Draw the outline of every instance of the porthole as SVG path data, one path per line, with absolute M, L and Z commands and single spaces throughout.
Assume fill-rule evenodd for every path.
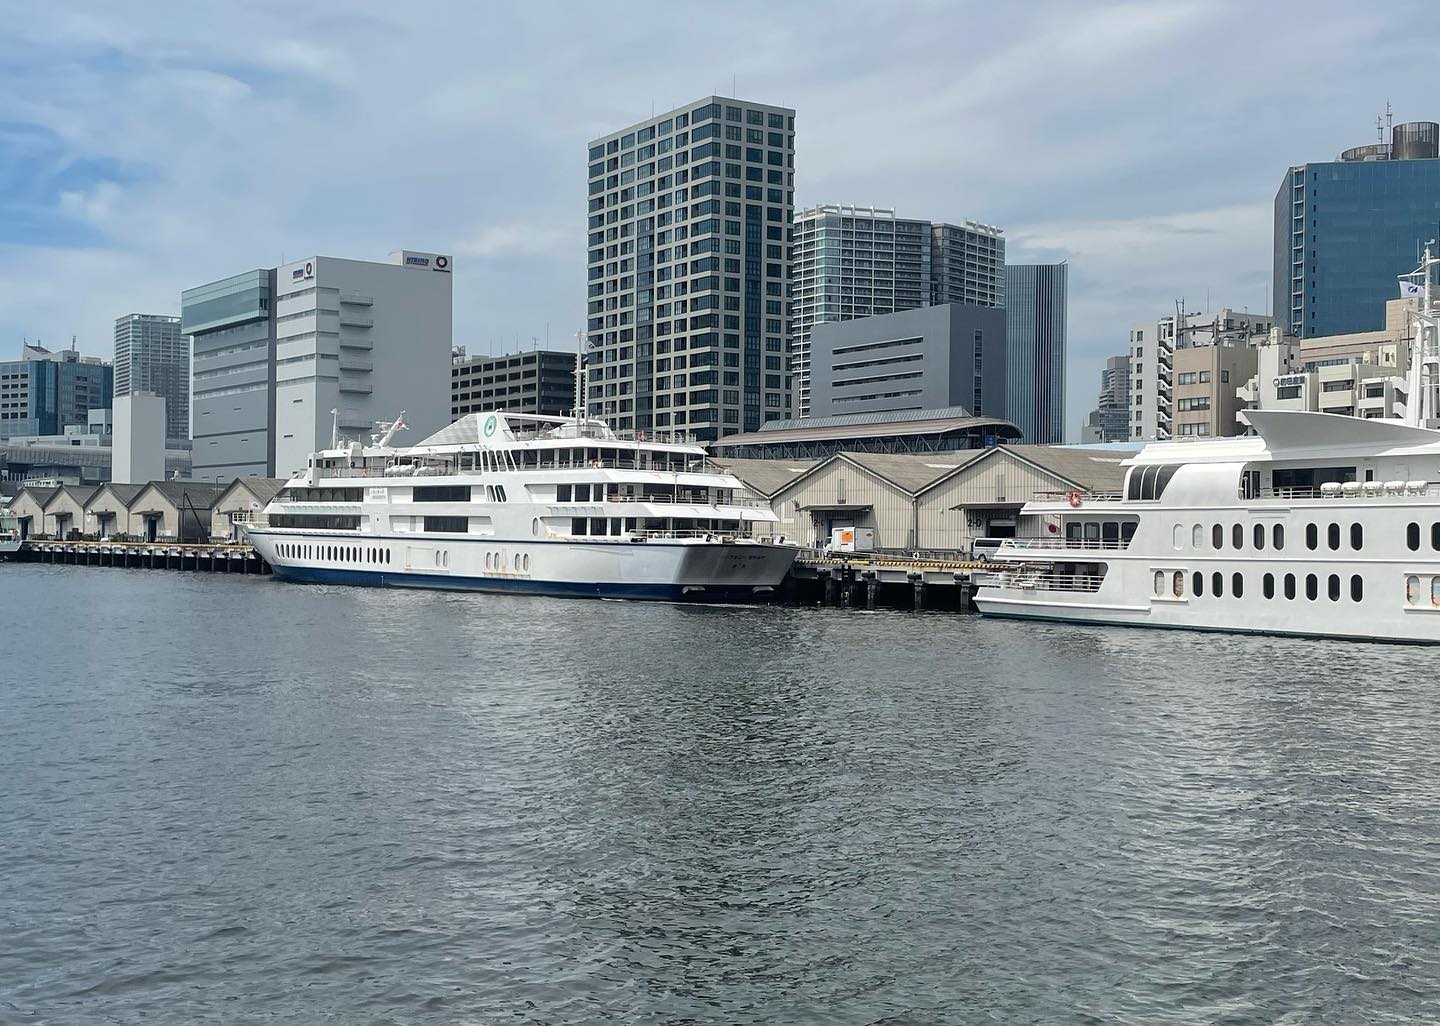
M 541 533 L 541 522 L 539 518 L 534 518 L 532 521 L 532 536 L 539 537 Z
M 1418 576 L 1411 575 L 1406 578 L 1406 600 L 1407 604 L 1413 606 L 1418 604 L 1420 593 L 1420 581 Z M 1432 597 L 1433 595 L 1433 579 L 1432 577 Z
M 1355 523 L 1350 526 L 1350 546 L 1352 550 L 1358 551 L 1362 549 L 1363 545 L 1363 524 Z
M 528 573 L 530 569 L 530 558 L 529 554 L 525 554 L 523 558 L 523 566 L 522 568 L 524 572 Z
M 1360 603 L 1363 599 L 1363 578 L 1359 575 L 1352 575 L 1350 579 L 1350 597 L 1353 602 Z M 1432 595 L 1432 603 L 1434 597 Z
M 1420 527 L 1418 523 L 1412 522 L 1407 525 L 1406 536 L 1406 543 L 1409 550 L 1417 552 L 1420 547 Z
M 1431 545 L 1433 550 L 1440 551 L 1440 522 L 1432 523 L 1431 532 Z
M 1166 574 L 1162 571 L 1154 571 L 1153 592 L 1155 596 L 1163 595 L 1166 584 Z
M 1272 547 L 1277 550 L 1283 550 L 1285 542 L 1285 533 L 1284 526 L 1277 522 L 1272 529 Z
M 1204 575 L 1198 571 L 1192 574 L 1192 593 L 1197 597 L 1202 597 L 1204 593 Z
M 1270 573 L 1265 573 L 1262 579 L 1262 588 L 1264 596 L 1267 600 L 1273 599 L 1275 595 L 1275 582 L 1274 575 Z
M 1179 551 L 1183 545 L 1183 525 L 1175 524 L 1172 530 L 1172 543 L 1174 550 Z
M 1231 593 L 1234 598 L 1242 598 L 1244 589 L 1243 577 L 1241 573 L 1236 572 L 1232 574 L 1231 583 Z
M 1330 550 L 1334 551 L 1339 550 L 1341 543 L 1341 529 L 1339 523 L 1332 523 L 1328 525 L 1327 534 L 1327 543 Z
M 484 558 L 484 567 L 489 572 L 492 568 L 492 557 L 491 553 L 487 551 Z
M 1328 576 L 1327 585 L 1327 593 L 1330 600 L 1334 602 L 1339 602 L 1341 595 L 1341 580 L 1339 575 L 1332 574 Z
M 1314 574 L 1309 574 L 1306 578 L 1306 596 L 1308 600 L 1313 601 L 1318 598 L 1318 577 Z
M 1432 606 L 1440 607 L 1440 577 L 1432 577 L 1431 582 L 1431 596 Z
M 1232 528 L 1232 547 L 1238 550 L 1243 548 L 1244 542 L 1244 530 L 1241 524 L 1235 524 Z
M 1306 525 L 1306 547 L 1310 550 L 1317 550 L 1319 543 L 1318 526 L 1312 523 Z
M 1296 597 L 1296 578 L 1294 574 L 1286 574 L 1284 578 L 1284 595 L 1287 600 L 1294 600 Z
M 1174 598 L 1182 598 L 1184 595 L 1184 573 L 1178 570 L 1173 572 L 1172 579 L 1172 590 Z
M 1223 597 L 1224 589 L 1224 581 L 1223 574 L 1217 571 L 1212 574 L 1211 581 L 1211 589 L 1214 597 Z
M 1254 525 L 1252 533 L 1253 537 L 1253 545 L 1256 550 L 1264 550 L 1266 543 L 1266 533 L 1264 525 L 1258 523 Z
M 1221 525 L 1216 524 L 1212 528 L 1212 547 L 1217 551 L 1222 549 L 1224 545 L 1224 531 Z
M 1192 546 L 1198 550 L 1202 548 L 1204 543 L 1203 529 L 1201 525 L 1195 524 L 1192 529 Z
M 513 567 L 514 571 L 519 572 L 520 570 L 521 558 L 519 553 L 516 553 L 513 559 Z

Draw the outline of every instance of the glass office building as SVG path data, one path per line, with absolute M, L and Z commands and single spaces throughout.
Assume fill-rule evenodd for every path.
M 1004 291 L 1006 308 L 1007 384 L 1004 416 L 1019 428 L 1026 443 L 1057 444 L 1064 443 L 1067 297 L 1067 264 L 1009 265 L 1005 267 Z
M 713 96 L 590 141 L 588 148 L 587 342 L 588 408 L 619 430 L 688 432 L 703 441 L 758 428 L 762 422 L 785 417 L 791 400 L 786 321 L 791 265 L 795 112 L 790 109 Z
M 1338 160 L 1290 167 L 1276 195 L 1274 209 L 1273 274 L 1275 317 L 1285 333 L 1304 338 L 1381 330 L 1384 326 L 1384 301 L 1398 296 L 1397 277 L 1414 269 L 1425 244 L 1440 237 L 1440 169 L 1433 138 L 1423 131 L 1430 122 L 1395 126 L 1395 146 L 1380 144 L 1348 150 Z

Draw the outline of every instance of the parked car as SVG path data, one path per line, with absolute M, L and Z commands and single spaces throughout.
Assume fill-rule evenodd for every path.
M 972 541 L 971 548 L 971 557 L 974 562 L 987 562 L 991 561 L 995 553 L 1005 541 L 1000 538 L 977 538 Z

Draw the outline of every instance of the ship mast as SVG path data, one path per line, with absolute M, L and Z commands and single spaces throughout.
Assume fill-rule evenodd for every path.
M 1408 379 L 1407 408 L 1407 422 L 1415 426 L 1430 427 L 1440 422 L 1440 312 L 1436 309 L 1433 285 L 1433 267 L 1440 263 L 1440 257 L 1432 256 L 1431 246 L 1427 244 L 1419 268 L 1404 278 L 1423 277 L 1419 295 L 1420 305 L 1413 318 L 1414 330 Z

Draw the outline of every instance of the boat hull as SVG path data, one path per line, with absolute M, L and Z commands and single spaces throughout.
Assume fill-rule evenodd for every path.
M 248 537 L 278 580 L 290 582 L 575 597 L 704 602 L 754 601 L 773 596 L 782 584 L 799 549 L 789 546 L 751 542 L 631 543 L 623 541 L 586 543 L 528 540 L 521 542 L 469 538 L 332 536 L 252 529 Z

